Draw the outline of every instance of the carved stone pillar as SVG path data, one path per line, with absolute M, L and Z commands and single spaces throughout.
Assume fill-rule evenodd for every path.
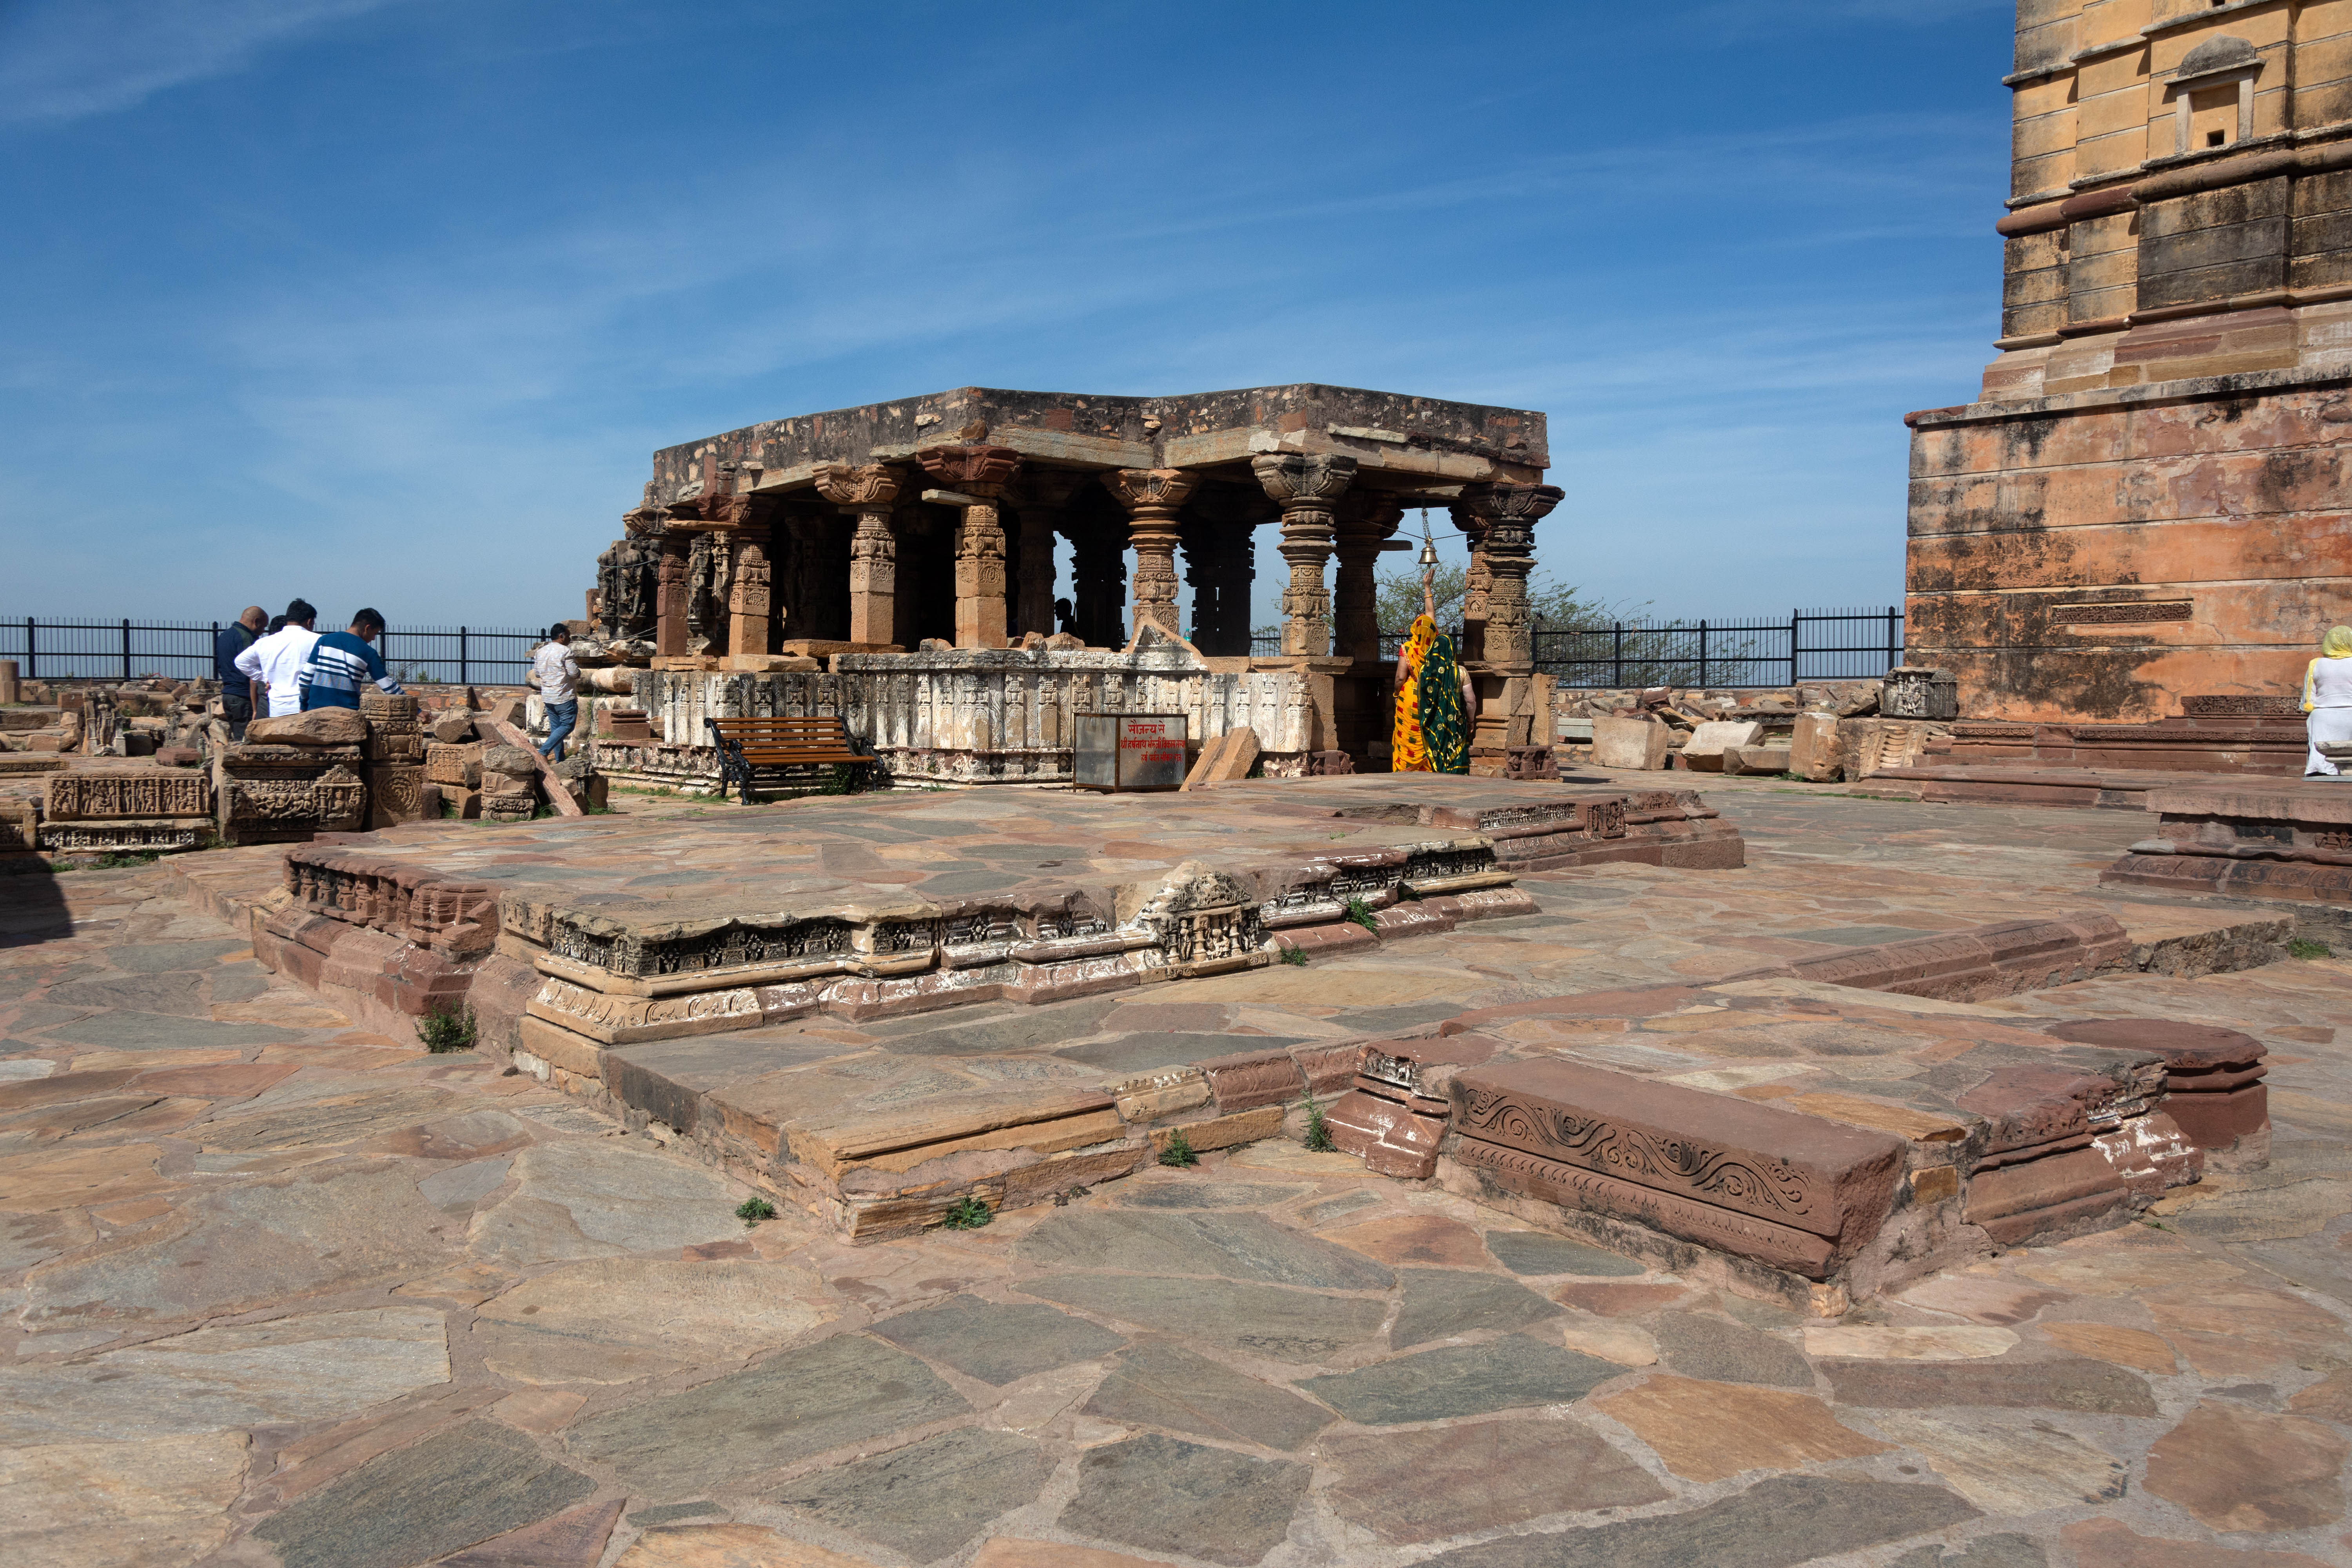
M 1246 657 L 1250 651 L 1250 586 L 1254 577 L 1254 528 L 1278 514 L 1260 490 L 1212 485 L 1197 492 L 1188 507 L 1181 542 L 1185 556 L 1187 581 L 1194 590 L 1192 639 L 1203 653 L 1222 657 Z
M 897 641 L 897 542 L 890 520 L 899 484 L 898 473 L 884 464 L 858 467 L 836 463 L 819 465 L 814 477 L 818 493 L 854 520 L 849 568 L 849 642 L 888 646 Z
M 1055 542 L 1067 501 L 1089 478 L 1084 471 L 1028 468 L 1019 508 L 1019 565 L 1014 633 L 1054 635 Z
M 1481 656 L 1489 668 L 1501 675 L 1531 674 L 1535 658 L 1528 595 L 1528 580 L 1533 565 L 1532 534 L 1535 524 L 1563 499 L 1565 490 L 1554 486 L 1496 482 L 1465 487 L 1464 504 L 1483 519 L 1483 551 L 1489 575 Z
M 1124 646 L 1126 576 L 1123 563 L 1128 531 L 1124 524 L 1107 519 L 1096 519 L 1073 531 L 1074 611 L 1077 633 L 1087 646 L 1097 647 Z
M 1358 462 L 1352 457 L 1287 453 L 1261 455 L 1252 459 L 1252 469 L 1269 497 L 1282 507 L 1280 552 L 1290 566 L 1290 580 L 1283 596 L 1282 653 L 1286 657 L 1325 657 L 1330 650 L 1331 605 L 1324 574 L 1333 545 L 1333 508 L 1354 476 Z
M 1339 510 L 1336 536 L 1338 560 L 1335 653 L 1369 663 L 1381 658 L 1376 565 L 1384 542 L 1392 534 L 1404 515 L 1404 506 L 1389 496 L 1374 492 L 1357 492 L 1347 497 Z
M 688 575 L 691 538 L 681 531 L 668 530 L 659 537 L 656 586 L 656 655 L 681 658 L 688 653 Z
M 1007 646 L 1005 544 L 997 502 L 1020 466 L 1020 454 L 1010 448 L 988 446 L 956 446 L 928 448 L 915 455 L 923 467 L 961 507 L 962 521 L 957 534 L 955 570 L 956 598 L 955 645 L 959 647 L 1002 647 Z
M 771 571 L 764 538 L 747 533 L 730 536 L 733 560 L 729 596 L 729 650 L 733 656 L 770 654 Z
M 1176 599 L 1178 586 L 1173 557 L 1179 538 L 1177 514 L 1197 482 L 1195 476 L 1178 469 L 1121 469 L 1105 475 L 1105 484 L 1131 515 L 1130 536 L 1137 556 L 1133 583 L 1135 632 L 1150 622 L 1172 636 L 1181 636 Z
M 1478 663 L 1486 660 L 1485 646 L 1493 575 L 1486 547 L 1486 520 L 1477 503 L 1464 500 L 1449 508 L 1457 527 L 1468 542 L 1470 558 L 1466 574 L 1462 613 L 1463 626 L 1459 656 L 1465 662 Z

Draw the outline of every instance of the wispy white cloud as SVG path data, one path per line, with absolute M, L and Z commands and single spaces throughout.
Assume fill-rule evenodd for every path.
M 0 122 L 62 122 L 127 109 L 168 88 L 245 69 L 268 47 L 379 8 L 394 0 L 19 0 L 0 9 Z

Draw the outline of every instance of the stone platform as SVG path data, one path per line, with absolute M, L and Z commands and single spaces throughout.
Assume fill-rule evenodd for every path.
M 2101 876 L 2103 883 L 2177 892 L 2342 906 L 2352 905 L 2352 782 L 2249 783 L 2205 781 L 2152 792 L 2147 805 L 2159 815 L 2155 834 L 2134 844 Z
M 1933 762 L 1873 772 L 1864 782 L 1873 788 L 1899 787 L 1909 796 L 1927 804 L 1979 804 L 2146 810 L 2151 792 L 2179 785 L 2206 784 L 2211 775 L 2147 769 L 2054 766 L 2032 763 L 1965 764 Z
M 1940 761 L 1958 766 L 2013 765 L 2131 772 L 2174 772 L 2292 777 L 2301 774 L 2305 753 L 2305 727 L 2289 701 L 2282 701 L 2286 712 L 2274 714 L 2191 713 L 2136 724 L 1959 721 Z

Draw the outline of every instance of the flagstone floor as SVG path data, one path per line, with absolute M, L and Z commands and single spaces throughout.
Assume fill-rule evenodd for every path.
M 2352 962 L 2304 960 L 2196 980 L 2130 975 L 1991 1005 L 2007 1013 L 2158 1014 L 2243 1027 L 2270 1044 L 2276 1142 L 2270 1167 L 2178 1192 L 2130 1229 L 2004 1256 L 1822 1323 L 1685 1283 L 1454 1198 L 1275 1141 L 919 1240 L 851 1247 L 792 1212 L 752 1226 L 734 1215 L 748 1190 L 489 1061 L 366 1033 L 268 973 L 162 868 L 0 880 L 0 1562 L 21 1565 L 283 1564 L 288 1568 L 748 1568 L 871 1565 L 1394 1564 L 1937 1568 L 2296 1568 L 2352 1561 L 2344 1479 L 2352 1423 Z M 1800 931 L 1890 924 L 1934 930 L 2076 906 L 2141 820 L 2118 812 L 1930 807 L 1710 788 L 1749 839 L 1748 873 L 1592 872 L 1529 879 L 1548 911 L 1490 937 L 1536 949 L 1486 966 L 1465 931 L 1347 963 L 1157 987 L 1162 1030 L 1258 1028 L 1254 1005 L 1335 1017 L 1375 1005 L 1423 1006 L 1732 972 Z M 1454 976 L 1380 1003 L 1366 979 L 1407 963 Z M 1258 1003 L 1235 988 L 1256 979 L 1339 990 Z

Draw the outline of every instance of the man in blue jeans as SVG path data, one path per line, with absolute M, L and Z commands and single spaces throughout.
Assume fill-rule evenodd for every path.
M 581 669 L 570 648 L 571 633 L 568 626 L 560 623 L 550 627 L 547 640 L 537 651 L 532 661 L 532 678 L 539 687 L 549 720 L 549 736 L 537 749 L 551 761 L 560 762 L 565 758 L 564 740 L 576 727 L 578 713 L 577 689 Z

